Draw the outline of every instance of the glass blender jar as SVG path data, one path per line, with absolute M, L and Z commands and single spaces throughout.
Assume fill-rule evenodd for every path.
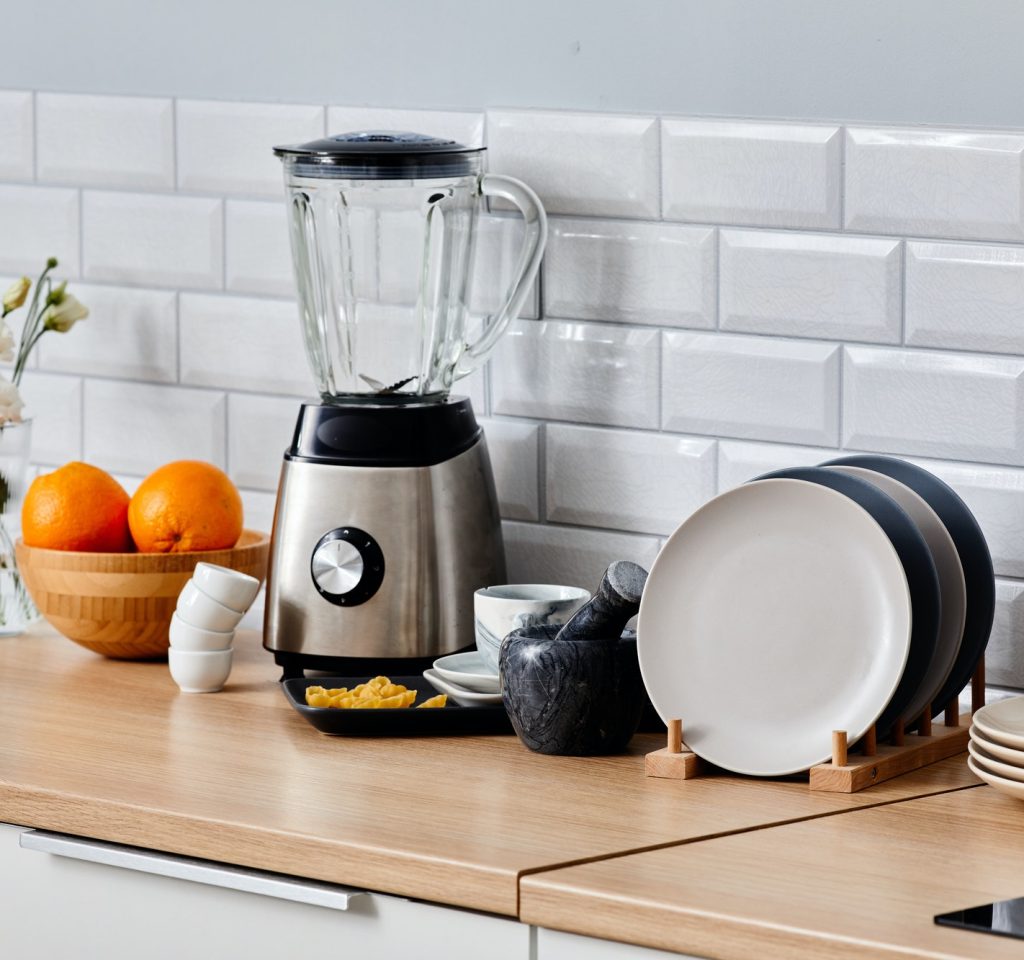
M 468 148 L 451 141 L 412 133 L 356 131 L 297 146 L 274 148 L 284 165 L 293 257 L 305 344 L 320 394 L 325 403 L 396 399 L 437 400 L 447 396 L 454 382 L 482 364 L 512 318 L 518 314 L 534 279 L 546 239 L 546 218 L 535 193 L 517 180 L 483 172 L 484 148 Z M 521 211 L 526 227 L 514 281 L 503 305 L 471 340 L 467 335 L 468 289 L 478 211 L 485 196 L 509 201 Z
M 474 646 L 473 596 L 475 589 L 506 581 L 501 525 L 486 442 L 467 398 L 448 396 L 454 383 L 481 365 L 524 301 L 537 272 L 546 239 L 546 216 L 535 194 L 524 183 L 483 172 L 484 150 L 414 133 L 359 132 L 274 150 L 284 163 L 292 250 L 304 341 L 322 402 L 303 405 L 282 469 L 275 512 L 267 584 L 264 643 L 289 677 L 313 667 L 343 675 L 418 673 L 438 656 Z M 467 308 L 478 212 L 485 198 L 499 198 L 519 209 L 525 224 L 517 267 L 501 307 L 470 335 Z

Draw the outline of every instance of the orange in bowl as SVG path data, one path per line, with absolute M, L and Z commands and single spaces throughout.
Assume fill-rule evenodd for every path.
M 202 461 L 184 460 L 170 463 L 158 468 L 142 482 L 131 499 L 128 508 L 128 523 L 132 538 L 140 551 L 147 553 L 170 553 L 228 549 L 234 546 L 242 532 L 243 508 L 239 493 L 227 475 L 214 465 Z
M 128 523 L 129 496 L 120 484 L 106 472 L 94 466 L 80 462 L 71 462 L 56 470 L 37 477 L 30 486 L 22 506 L 22 528 L 24 542 L 29 546 L 56 550 L 102 552 L 122 552 L 133 550 Z

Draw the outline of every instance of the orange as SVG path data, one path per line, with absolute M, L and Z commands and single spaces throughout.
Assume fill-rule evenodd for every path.
M 71 462 L 50 473 L 38 476 L 31 485 L 24 499 L 22 510 L 23 541 L 29 546 L 72 551 L 120 552 L 133 550 L 127 519 L 129 498 L 122 486 L 106 472 L 94 466 L 80 462 Z
M 132 538 L 141 552 L 175 552 L 213 550 L 234 547 L 242 531 L 243 511 L 240 495 L 232 482 L 225 473 L 214 465 L 202 461 L 184 460 L 166 464 L 149 475 L 132 496 L 128 510 L 128 520 Z

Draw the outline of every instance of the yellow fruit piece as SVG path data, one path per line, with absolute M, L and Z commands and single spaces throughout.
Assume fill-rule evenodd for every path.
M 418 709 L 425 708 L 443 708 L 446 706 L 447 698 L 447 694 L 440 694 L 426 700 L 417 707 Z
M 326 690 L 326 693 L 331 696 L 339 696 L 346 695 L 348 692 L 347 688 L 333 688 Z
M 390 697 L 407 692 L 408 688 L 403 685 L 389 683 L 379 689 L 379 695 L 383 697 Z
M 328 707 L 334 705 L 333 698 L 329 697 L 326 693 L 317 693 L 311 694 L 307 691 L 306 699 L 307 705 L 314 707 Z

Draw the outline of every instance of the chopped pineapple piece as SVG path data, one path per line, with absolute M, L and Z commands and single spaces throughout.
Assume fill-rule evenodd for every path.
M 443 708 L 446 706 L 447 698 L 447 694 L 438 694 L 418 705 L 417 709 L 428 708 Z

